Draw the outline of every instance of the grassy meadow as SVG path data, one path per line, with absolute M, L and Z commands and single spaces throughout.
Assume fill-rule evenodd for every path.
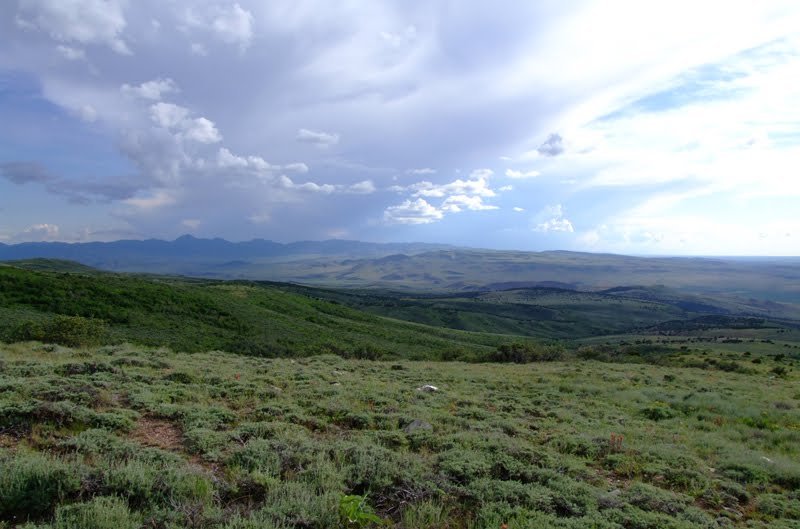
M 0 529 L 266 528 L 525 529 L 797 528 L 800 517 L 800 329 L 783 314 L 770 319 L 757 312 L 737 313 L 655 288 L 592 293 L 540 288 L 441 295 L 335 290 L 274 283 L 104 273 L 62 261 L 33 261 L 0 266 Z
M 467 364 L 458 362 L 366 361 L 327 355 L 294 359 L 264 359 L 218 352 L 188 354 L 125 344 L 73 349 L 31 342 L 0 346 L 0 527 L 65 528 L 201 527 L 206 528 L 344 528 L 353 527 L 438 528 L 711 528 L 724 527 L 797 528 L 800 515 L 800 394 L 794 370 L 777 377 L 773 370 L 782 363 L 767 355 L 746 374 L 719 370 L 577 360 L 523 364 Z M 436 385 L 439 391 L 418 391 L 425 384 Z

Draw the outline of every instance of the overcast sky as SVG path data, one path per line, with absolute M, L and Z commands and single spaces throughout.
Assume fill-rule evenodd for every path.
M 264 238 L 280 241 L 339 238 L 379 241 L 423 241 L 530 250 L 561 249 L 641 254 L 799 255 L 800 239 L 800 1 L 784 1 L 446 1 L 389 1 L 4 0 L 0 12 L 0 242 L 112 240 L 123 238 L 174 238 L 184 233 L 237 240 Z

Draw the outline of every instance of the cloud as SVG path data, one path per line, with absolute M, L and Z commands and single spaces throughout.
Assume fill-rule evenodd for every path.
M 518 207 L 514 207 L 512 208 L 514 212 L 521 212 L 525 211 L 524 208 Z
M 347 187 L 347 191 L 351 193 L 360 194 L 370 194 L 375 192 L 376 188 L 373 182 L 369 180 L 365 180 L 351 185 Z
M 297 141 L 305 143 L 310 143 L 322 147 L 326 147 L 334 145 L 338 143 L 340 138 L 339 134 L 323 132 L 324 131 L 315 131 L 303 128 L 298 130 L 296 137 Z
M 151 100 L 160 101 L 164 94 L 180 92 L 175 82 L 169 78 L 160 78 L 145 82 L 137 86 L 132 86 L 128 84 L 122 84 L 121 89 L 122 93 L 131 95 Z
M 184 219 L 181 221 L 181 225 L 193 231 L 198 229 L 202 223 L 202 221 L 198 219 Z
M 561 204 L 549 206 L 542 209 L 536 217 L 539 221 L 535 225 L 533 230 L 539 232 L 566 232 L 573 233 L 574 229 L 571 221 L 565 218 L 564 210 Z
M 507 186 L 502 186 L 497 189 L 500 192 L 506 192 L 514 190 L 512 185 L 505 185 Z
M 493 197 L 497 194 L 492 190 L 484 176 L 480 176 L 466 180 L 458 179 L 445 184 L 435 184 L 429 181 L 422 181 L 400 189 L 404 189 L 410 191 L 414 197 L 426 197 L 439 198 L 451 195 L 476 195 L 484 197 Z
M 517 170 L 510 169 L 506 169 L 505 176 L 510 178 L 517 179 L 533 178 L 539 176 L 541 173 L 538 171 L 533 170 L 524 172 Z
M 64 45 L 57 45 L 56 50 L 66 59 L 72 61 L 85 60 L 86 56 L 84 50 L 80 48 L 77 48 Z
M 96 201 L 104 201 L 119 200 L 132 197 L 142 186 L 122 177 L 117 177 L 110 181 L 98 181 L 90 179 L 70 180 L 53 175 L 43 164 L 36 162 L 10 162 L 0 164 L 0 176 L 17 185 L 36 183 L 44 184 L 45 189 L 50 193 L 66 197 L 73 204 L 86 204 Z
M 39 183 L 45 183 L 53 181 L 55 177 L 49 173 L 47 169 L 41 164 L 34 162 L 9 162 L 0 164 L 0 175 L 11 182 L 16 184 Z
M 60 227 L 55 224 L 42 223 L 29 226 L 20 232 L 11 237 L 11 240 L 15 242 L 42 242 L 55 241 L 60 239 Z
M 449 221 L 428 234 L 477 245 L 507 244 L 463 221 L 496 204 L 509 211 L 492 219 L 516 225 L 510 205 L 570 202 L 569 222 L 575 226 L 634 226 L 636 219 L 667 219 L 672 216 L 723 218 L 726 209 L 762 214 L 747 221 L 761 227 L 778 206 L 800 195 L 800 182 L 791 171 L 800 155 L 797 126 L 800 103 L 796 74 L 800 5 L 790 1 L 741 3 L 714 32 L 707 31 L 724 4 L 681 1 L 660 5 L 612 0 L 610 5 L 583 2 L 545 6 L 539 3 L 478 4 L 411 3 L 400 10 L 390 3 L 260 2 L 254 0 L 141 2 L 126 0 L 14 0 L 0 12 L 0 69 L 3 75 L 3 146 L 47 167 L 54 178 L 27 187 L 18 207 L 33 211 L 45 193 L 57 194 L 55 223 L 76 213 L 66 202 L 93 204 L 79 211 L 87 223 L 150 236 L 171 235 L 185 219 L 203 219 L 203 232 L 236 239 L 264 234 L 248 217 L 271 215 L 270 235 L 282 239 L 322 237 L 333 226 L 350 230 L 354 237 L 382 239 L 377 225 L 370 227 L 365 219 L 380 217 L 387 208 L 422 199 Z M 619 237 L 621 248 L 669 248 L 668 222 L 643 230 L 665 238 L 652 243 L 644 236 Z M 659 211 L 633 211 L 664 193 L 680 194 L 709 188 L 708 195 L 680 196 Z M 122 202 L 152 198 L 160 189 L 176 199 L 174 205 L 146 210 Z M 10 235 L 40 220 L 13 213 L 3 217 Z M 496 200 L 514 176 L 532 178 Z M 485 167 L 483 172 L 454 172 L 455 167 Z M 530 227 L 559 218 L 551 215 L 537 220 Z M 533 180 L 533 167 L 549 177 Z M 538 245 L 543 238 L 530 237 L 525 244 Z M 525 150 L 536 164 L 525 164 Z
M 496 206 L 484 204 L 480 196 L 453 195 L 446 198 L 441 207 L 442 211 L 457 213 L 466 210 L 475 211 L 492 210 L 499 208 Z
M 304 163 L 300 162 L 294 162 L 296 163 L 291 163 L 284 166 L 283 167 L 285 170 L 300 173 L 307 173 L 309 170 L 308 166 Z
M 253 27 L 254 18 L 252 14 L 237 3 L 229 8 L 220 8 L 211 21 L 211 26 L 220 39 L 229 43 L 237 44 L 243 49 L 248 48 L 253 37 Z
M 20 0 L 16 22 L 23 28 L 35 28 L 47 33 L 54 40 L 65 43 L 78 43 L 83 45 L 98 44 L 106 45 L 119 54 L 130 55 L 130 50 L 122 37 L 122 33 L 126 26 L 124 12 L 125 0 Z
M 419 198 L 413 201 L 407 200 L 398 205 L 388 207 L 384 213 L 384 221 L 390 224 L 408 224 L 412 225 L 427 224 L 440 220 L 444 217 L 443 213 L 423 199 Z
M 123 201 L 124 204 L 143 210 L 150 210 L 165 207 L 176 203 L 176 197 L 167 190 L 158 190 L 148 196 L 144 196 L 129 198 Z
M 206 144 L 222 142 L 222 137 L 213 122 L 204 117 L 190 118 L 190 110 L 184 107 L 170 103 L 159 102 L 150 106 L 150 118 L 158 125 L 175 133 L 184 138 Z
M 552 157 L 558 156 L 564 152 L 564 146 L 562 137 L 556 133 L 551 133 L 548 137 L 537 149 L 537 152 L 543 156 Z

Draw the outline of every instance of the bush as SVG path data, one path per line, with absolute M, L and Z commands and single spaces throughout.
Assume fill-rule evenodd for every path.
M 140 521 L 130 512 L 126 503 L 117 497 L 98 497 L 88 502 L 65 506 L 61 506 L 57 509 L 55 517 L 55 529 L 135 529 L 140 527 Z
M 81 485 L 81 469 L 77 465 L 67 463 L 61 460 L 33 454 L 20 454 L 9 460 L 0 461 L 0 519 L 30 519 L 42 517 L 51 514 L 58 503 L 78 492 Z
M 89 345 L 95 345 L 101 343 L 106 334 L 105 324 L 100 320 L 78 316 L 70 316 L 58 315 L 48 322 L 42 323 L 38 321 L 26 321 L 17 326 L 11 333 L 12 341 L 40 341 L 54 343 L 70 347 L 75 347 Z
M 513 363 L 526 363 L 546 361 L 555 361 L 563 358 L 564 351 L 562 347 L 558 346 L 514 342 L 516 343 L 504 344 L 500 345 L 497 349 L 486 357 L 486 361 L 492 362 Z

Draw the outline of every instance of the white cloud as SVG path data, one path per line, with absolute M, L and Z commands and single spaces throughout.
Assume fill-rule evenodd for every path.
M 376 188 L 373 182 L 369 180 L 365 180 L 351 185 L 347 187 L 348 192 L 356 194 L 369 194 L 375 192 Z
M 77 48 L 60 44 L 56 46 L 56 50 L 66 59 L 71 61 L 82 60 L 86 58 L 85 52 L 82 48 Z
M 428 175 L 437 173 L 436 169 L 425 167 L 427 168 L 422 168 L 410 169 L 406 171 L 407 174 L 416 175 Z
M 206 118 L 189 118 L 190 113 L 189 109 L 170 103 L 159 102 L 154 104 L 150 107 L 150 118 L 161 127 L 176 132 L 180 137 L 206 144 L 221 142 L 222 138 L 214 123 Z
M 187 120 L 190 113 L 188 109 L 171 103 L 158 102 L 150 107 L 150 114 L 153 121 L 161 127 L 166 128 L 176 128 Z
M 252 14 L 237 3 L 229 8 L 220 8 L 211 21 L 211 27 L 221 40 L 228 43 L 237 44 L 243 49 L 246 49 L 250 44 L 253 37 L 253 26 L 254 18 Z
M 242 52 L 250 47 L 254 34 L 254 17 L 251 12 L 244 8 L 238 3 L 228 6 L 219 5 L 205 6 L 190 3 L 188 8 L 184 11 L 181 21 L 181 26 L 185 29 L 201 30 L 210 34 L 218 40 L 227 44 L 237 45 Z M 207 49 L 204 43 L 195 42 L 191 43 L 191 53 L 202 56 L 207 55 Z
M 123 84 L 120 89 L 123 93 L 151 100 L 160 101 L 164 94 L 180 92 L 177 85 L 171 78 L 160 78 L 145 82 L 137 86 L 132 86 L 128 84 Z
M 141 210 L 151 210 L 175 204 L 176 198 L 173 194 L 166 190 L 158 190 L 148 196 L 135 197 L 123 200 L 123 203 Z
M 11 238 L 11 240 L 18 242 L 42 242 L 59 240 L 60 236 L 60 228 L 57 224 L 41 223 L 29 226 Z
M 307 182 L 300 184 L 296 184 L 292 179 L 285 175 L 280 175 L 277 181 L 284 189 L 303 191 L 312 193 L 327 194 L 331 194 L 337 191 L 337 186 L 329 184 L 318 184 L 314 182 Z
M 514 170 L 509 168 L 505 172 L 505 176 L 514 179 L 518 179 L 533 178 L 539 176 L 541 173 L 538 171 L 533 170 L 524 172 L 518 170 Z
M 514 190 L 512 185 L 507 185 L 505 186 L 499 187 L 497 190 L 500 192 L 506 192 Z
M 307 173 L 309 170 L 308 166 L 304 163 L 300 162 L 295 162 L 297 163 L 292 163 L 288 164 L 283 167 L 285 170 L 300 173 Z
M 571 222 L 567 219 L 562 219 L 554 218 L 538 224 L 534 227 L 534 231 L 543 232 L 575 232 Z
M 37 28 L 49 34 L 52 39 L 63 43 L 96 44 L 105 44 L 118 53 L 127 55 L 131 53 L 121 35 L 127 23 L 123 12 L 126 0 L 20 0 L 17 18 L 18 24 L 24 28 Z
M 499 209 L 497 206 L 483 204 L 481 196 L 451 195 L 442 203 L 441 210 L 447 212 L 452 212 L 454 213 L 463 211 L 464 209 L 472 211 L 478 211 Z
M 444 217 L 443 213 L 423 199 L 419 198 L 413 201 L 407 200 L 398 205 L 388 207 L 384 213 L 384 221 L 390 224 L 409 224 L 414 225 L 431 223 L 440 220 Z
M 574 229 L 571 221 L 566 218 L 563 206 L 560 203 L 555 205 L 547 206 L 540 211 L 536 217 L 537 221 L 533 228 L 534 231 L 541 232 L 566 232 L 573 233 Z
M 201 117 L 189 121 L 185 126 L 184 133 L 187 139 L 193 140 L 198 142 L 207 144 L 220 142 L 222 138 L 214 123 L 206 118 Z
M 412 196 L 419 197 L 424 197 L 441 198 L 450 195 L 476 195 L 484 197 L 493 197 L 497 194 L 490 187 L 484 176 L 467 180 L 458 179 L 446 184 L 437 184 L 427 181 L 419 182 L 406 187 L 405 189 L 412 192 Z
M 334 145 L 338 143 L 340 138 L 339 134 L 320 131 L 315 131 L 303 128 L 298 130 L 296 137 L 297 141 L 314 144 L 321 147 L 326 147 Z
M 202 224 L 201 220 L 197 219 L 184 219 L 181 221 L 181 225 L 191 230 L 197 230 L 200 226 Z
M 513 211 L 517 212 L 521 212 L 525 211 L 524 208 L 518 207 L 512 207 Z

